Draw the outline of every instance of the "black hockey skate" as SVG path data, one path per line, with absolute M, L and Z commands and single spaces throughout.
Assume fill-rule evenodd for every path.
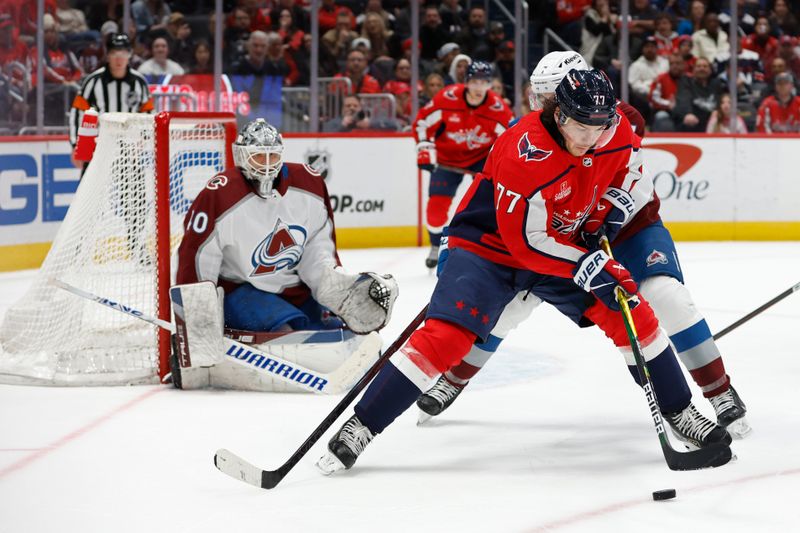
M 425 264 L 428 269 L 434 269 L 438 266 L 439 248 L 440 247 L 432 245 L 428 256 L 425 260 Z
M 416 403 L 420 410 L 418 421 L 418 425 L 422 425 L 431 418 L 440 414 L 449 407 L 463 390 L 465 386 L 458 386 L 453 384 L 442 375 L 433 387 L 419 397 Z
M 320 458 L 316 465 L 326 476 L 338 471 L 351 468 L 359 456 L 375 436 L 355 415 L 348 419 L 345 423 L 329 442 L 327 453 Z
M 709 398 L 715 410 L 717 417 L 717 423 L 721 426 L 725 427 L 730 434 L 735 438 L 743 438 L 753 430 L 745 419 L 746 409 L 745 405 L 734 388 L 731 385 L 728 390 L 716 396 Z
M 733 441 L 725 428 L 704 417 L 692 403 L 681 412 L 664 414 L 666 420 L 677 438 L 687 444 L 687 448 L 692 449 L 702 448 L 713 443 L 722 443 L 728 445 Z

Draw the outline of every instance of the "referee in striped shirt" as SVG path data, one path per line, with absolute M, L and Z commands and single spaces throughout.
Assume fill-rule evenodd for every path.
M 85 111 L 93 106 L 100 114 L 107 112 L 149 113 L 153 111 L 154 105 L 145 78 L 137 71 L 129 67 L 132 48 L 129 38 L 124 33 L 109 34 L 106 45 L 107 64 L 91 73 L 84 79 L 80 91 L 73 101 L 70 113 L 70 141 L 74 149 L 77 139 L 77 134 Z

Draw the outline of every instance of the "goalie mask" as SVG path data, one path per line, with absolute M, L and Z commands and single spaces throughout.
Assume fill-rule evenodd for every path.
M 282 138 L 276 128 L 272 126 L 263 119 L 259 118 L 245 125 L 240 132 L 232 147 L 234 163 L 248 180 L 255 182 L 258 194 L 266 198 L 272 194 L 274 184 L 282 167 L 284 148 Z

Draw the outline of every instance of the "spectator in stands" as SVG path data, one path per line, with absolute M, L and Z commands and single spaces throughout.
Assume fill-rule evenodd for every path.
M 194 50 L 196 45 L 192 36 L 191 26 L 182 13 L 178 12 L 174 12 L 169 16 L 167 28 L 170 38 L 170 58 L 186 69 L 192 62 L 194 58 Z
M 655 37 L 651 36 L 646 38 L 642 48 L 642 55 L 632 63 L 628 72 L 628 81 L 633 92 L 639 97 L 646 100 L 650 92 L 651 87 L 655 79 L 660 75 L 668 71 L 669 65 L 668 60 L 662 56 L 658 55 L 657 41 Z
M 775 75 L 774 90 L 774 95 L 767 97 L 762 103 L 758 110 L 756 130 L 761 133 L 800 133 L 800 96 L 795 96 L 793 76 L 787 72 Z
M 408 84 L 411 88 L 411 62 L 407 59 L 403 58 L 398 60 L 395 66 L 392 80 L 388 81 L 384 86 L 385 91 L 394 94 L 393 86 L 398 83 L 403 83 Z M 418 79 L 418 91 L 422 91 L 424 88 L 422 81 Z
M 775 0 L 769 17 L 772 27 L 778 31 L 782 35 L 796 36 L 800 32 L 797 16 L 790 11 L 788 4 L 786 0 Z
M 275 32 L 269 32 L 267 35 L 267 48 L 265 60 L 265 66 L 270 75 L 283 77 L 283 86 L 291 86 L 295 85 L 299 75 L 294 61 L 288 51 L 284 46 L 281 37 Z
M 85 72 L 92 72 L 98 68 L 101 64 L 105 62 L 105 43 L 108 35 L 114 34 L 118 32 L 119 28 L 116 22 L 110 20 L 103 23 L 100 30 L 101 38 L 99 43 L 92 43 L 82 49 L 77 56 L 82 68 Z
M 736 121 L 736 127 L 735 131 L 731 131 L 730 126 L 730 122 L 732 105 L 731 96 L 727 93 L 723 93 L 719 98 L 719 102 L 716 108 L 712 113 L 707 124 L 706 133 L 731 133 L 744 134 L 748 133 L 747 127 L 742 117 L 737 112 Z
M 450 36 L 443 25 L 441 17 L 438 8 L 434 5 L 429 5 L 424 8 L 423 19 L 420 28 L 420 40 L 422 47 L 420 55 L 421 59 L 432 61 L 436 59 L 437 51 L 450 40 Z
M 754 51 L 758 54 L 765 65 L 769 65 L 778 52 L 778 41 L 775 37 L 771 35 L 771 31 L 769 19 L 765 16 L 760 16 L 756 21 L 754 32 L 746 36 L 742 41 L 743 48 Z
M 249 24 L 248 28 L 250 32 L 257 31 L 267 32 L 271 30 L 271 20 L 268 11 L 262 7 L 262 0 L 241 0 L 238 5 L 247 13 L 249 20 Z
M 616 34 L 617 30 L 618 15 L 610 11 L 609 0 L 593 0 L 592 5 L 584 14 L 583 21 L 582 41 L 580 52 L 588 64 L 593 64 L 594 56 L 597 49 L 603 39 L 609 36 L 613 38 Z
M 363 53 L 366 58 L 368 66 L 372 61 L 372 57 L 371 44 L 368 38 L 362 37 L 357 37 L 352 41 L 350 46 L 350 50 L 357 50 Z
M 373 119 L 364 111 L 359 97 L 353 94 L 344 97 L 342 105 L 342 116 L 333 118 L 327 121 L 322 128 L 322 132 L 348 132 L 356 130 L 397 130 L 397 124 L 395 120 L 381 119 Z
M 393 45 L 396 51 L 398 46 L 393 39 L 394 33 L 386 27 L 384 20 L 379 13 L 371 12 L 366 14 L 365 20 L 361 32 L 361 37 L 369 40 L 373 59 L 376 59 L 385 56 L 400 55 L 396 53 L 392 54 L 390 49 Z
M 460 46 L 462 51 L 471 57 L 476 53 L 482 57 L 488 57 L 489 52 L 487 40 L 486 15 L 484 8 L 474 4 L 470 9 L 467 24 L 457 36 L 456 41 Z
M 467 55 L 463 54 L 459 54 L 453 60 L 449 69 L 448 76 L 445 80 L 445 84 L 449 85 L 457 83 L 465 83 L 465 78 L 467 69 L 473 60 Z
M 633 0 L 630 11 L 631 20 L 629 24 L 631 39 L 631 47 L 632 53 L 631 57 L 635 57 L 639 53 L 645 37 L 652 34 L 655 30 L 655 20 L 658 14 L 657 9 L 652 5 L 650 0 Z
M 298 26 L 294 18 L 293 12 L 287 8 L 283 8 L 278 15 L 278 22 L 277 33 L 281 38 L 283 46 L 287 50 L 296 51 L 302 46 L 304 33 Z
M 60 44 L 56 21 L 52 15 L 45 13 L 43 19 L 44 41 L 45 48 L 44 55 L 44 79 L 47 84 L 66 85 L 73 87 L 76 91 L 79 87 L 77 82 L 83 77 L 84 73 L 77 58 L 70 49 Z M 38 53 L 35 47 L 31 52 L 31 71 L 32 85 L 36 85 L 37 63 Z M 60 113 L 62 120 L 65 112 L 62 95 L 58 93 L 57 98 L 53 99 L 45 106 L 46 110 L 60 100 Z
M 762 9 L 759 5 L 759 2 L 765 2 L 765 0 L 737 0 L 737 19 L 739 31 L 744 35 L 753 33 L 756 22 L 756 18 Z M 728 28 L 730 24 L 730 0 L 720 2 L 719 20 L 722 26 Z
M 495 73 L 500 79 L 504 86 L 504 93 L 506 96 L 515 94 L 514 79 L 514 55 L 515 47 L 513 41 L 505 40 L 498 46 L 496 54 L 496 59 L 493 65 Z
M 57 7 L 56 12 L 58 24 L 58 32 L 65 37 L 68 42 L 97 42 L 100 38 L 100 33 L 96 30 L 91 30 L 87 24 L 84 12 L 71 6 L 71 0 L 57 0 Z
M 346 56 L 351 47 L 351 43 L 359 36 L 356 32 L 352 30 L 352 15 L 346 11 L 342 11 L 337 15 L 335 28 L 329 30 L 323 34 L 321 39 L 324 46 L 330 53 L 334 57 L 343 65 L 346 59 Z
M 411 116 L 411 87 L 408 83 L 395 81 L 388 84 L 385 90 L 394 96 L 395 100 L 395 117 L 398 129 L 403 129 L 407 127 L 412 123 Z
M 677 50 L 679 36 L 673 29 L 673 22 L 671 17 L 666 13 L 660 13 L 656 18 L 655 22 L 656 30 L 653 36 L 657 45 L 657 52 L 659 56 L 667 58 Z
M 453 61 L 461 52 L 459 45 L 453 42 L 444 44 L 438 51 L 437 56 L 440 64 L 437 70 L 443 77 L 445 85 L 449 85 L 453 81 L 449 77 L 449 71 Z
M 365 54 L 361 50 L 353 49 L 348 54 L 344 72 L 336 74 L 335 78 L 346 78 L 350 80 L 351 84 L 350 94 L 360 94 L 358 93 L 372 94 L 381 93 L 379 81 L 366 72 L 367 68 L 367 59 Z
M 668 71 L 659 75 L 652 83 L 649 95 L 650 106 L 653 113 L 652 125 L 651 130 L 655 132 L 671 132 L 676 130 L 672 117 L 672 112 L 676 104 L 677 89 L 681 79 L 685 76 L 685 63 L 683 58 L 679 53 L 674 53 L 669 58 L 669 67 Z
M 25 91 L 30 88 L 25 75 L 30 72 L 30 58 L 28 46 L 22 40 L 18 39 L 18 30 L 14 25 L 13 17 L 7 13 L 0 13 L 0 69 L 7 77 L 14 93 L 22 96 Z
M 557 19 L 557 26 L 556 31 L 573 49 L 580 49 L 581 45 L 582 19 L 585 13 L 589 8 L 591 4 L 591 0 L 556 0 L 555 4 Z
M 459 0 L 442 0 L 439 9 L 443 25 L 451 38 L 453 38 L 460 33 L 466 22 L 466 13 L 459 3 Z
M 712 78 L 712 69 L 710 61 L 702 56 L 696 59 L 693 76 L 684 76 L 679 82 L 675 105 L 672 115 L 678 131 L 697 132 L 704 132 L 711 113 L 717 106 L 717 98 L 720 91 L 720 85 L 718 80 Z
M 170 44 L 167 36 L 158 36 L 152 40 L 150 47 L 151 57 L 142 64 L 138 70 L 142 74 L 146 76 L 177 75 L 181 75 L 185 72 L 182 66 L 169 58 Z
M 321 34 L 333 29 L 336 28 L 339 14 L 343 12 L 348 14 L 351 22 L 351 29 L 355 29 L 355 18 L 351 10 L 344 6 L 339 6 L 335 4 L 335 0 L 322 0 L 319 12 L 319 30 Z
M 232 73 L 238 75 L 255 75 L 259 76 L 272 75 L 282 75 L 275 73 L 272 69 L 272 65 L 267 62 L 268 34 L 259 30 L 251 33 L 250 34 L 245 47 L 246 53 L 239 62 L 233 65 Z
M 795 47 L 795 39 L 787 35 L 780 36 L 779 43 L 778 56 L 782 58 L 786 63 L 788 70 L 796 79 L 800 79 L 800 53 Z
M 690 36 L 686 35 L 681 35 L 678 40 L 678 44 L 677 53 L 683 58 L 686 71 L 686 74 L 691 75 L 694 69 L 694 65 L 696 61 L 696 57 L 692 53 L 692 41 Z
M 395 26 L 395 16 L 384 9 L 381 0 L 367 0 L 363 13 L 359 14 L 356 18 L 356 27 L 358 28 L 362 27 L 369 13 L 376 13 L 381 16 L 384 22 L 384 26 L 392 31 Z
M 419 105 L 421 107 L 427 104 L 445 86 L 443 77 L 439 74 L 434 72 L 428 75 L 425 79 L 423 91 L 419 95 L 420 98 Z
M 486 42 L 487 46 L 486 51 L 480 50 L 476 53 L 478 54 L 471 57 L 476 60 L 482 60 L 490 63 L 496 59 L 497 51 L 498 46 L 505 41 L 505 32 L 502 22 L 494 21 L 489 24 L 489 30 Z
M 729 48 L 728 37 L 727 33 L 720 29 L 718 14 L 709 12 L 703 17 L 703 28 L 692 35 L 692 54 L 697 58 L 704 58 L 712 62 L 719 55 Z
M 503 100 L 506 105 L 510 107 L 512 106 L 512 102 L 507 96 L 504 84 L 502 79 L 498 77 L 493 77 L 491 83 L 490 90 L 499 96 Z
M 251 19 L 249 13 L 243 8 L 237 6 L 226 20 L 226 27 L 223 33 L 223 57 L 225 65 L 233 65 L 241 61 L 247 52 L 246 48 L 251 32 Z
M 135 24 L 137 33 L 141 37 L 145 37 L 150 30 L 165 29 L 171 10 L 168 4 L 163 0 L 136 0 L 131 5 L 131 16 Z
M 763 66 L 760 57 L 756 52 L 743 48 L 742 42 L 743 38 L 738 38 L 737 43 L 738 52 L 737 63 L 737 97 L 740 102 L 756 103 L 761 97 L 762 93 L 766 91 L 765 75 Z M 725 51 L 715 58 L 715 70 L 722 85 L 727 87 L 730 73 L 730 51 Z
M 212 50 L 207 40 L 199 40 L 196 45 L 190 69 L 188 73 L 191 74 L 213 74 L 214 70 L 214 66 L 212 58 Z
M 273 29 L 277 31 L 280 27 L 280 15 L 283 10 L 287 10 L 291 13 L 293 24 L 297 29 L 307 33 L 310 29 L 309 13 L 293 0 L 278 0 L 272 3 L 272 10 L 269 16 L 273 24 Z M 302 38 L 301 45 L 302 47 Z
M 690 36 L 701 30 L 704 17 L 706 13 L 706 4 L 701 0 L 693 0 L 690 5 L 690 8 L 688 18 L 681 20 L 678 25 L 677 32 L 681 35 L 688 35 Z

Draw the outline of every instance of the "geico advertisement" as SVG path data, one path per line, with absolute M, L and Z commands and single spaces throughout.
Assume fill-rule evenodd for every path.
M 662 137 L 652 136 L 644 139 L 644 172 L 653 179 L 656 191 L 662 202 L 661 215 L 664 220 L 670 222 L 798 221 L 800 217 L 797 198 L 800 193 L 800 182 L 791 176 L 800 165 L 800 138 L 771 139 L 680 137 Z
M 330 194 L 337 227 L 365 227 L 416 226 L 418 209 L 417 169 L 413 137 L 286 137 L 284 160 L 307 163 L 323 174 Z

